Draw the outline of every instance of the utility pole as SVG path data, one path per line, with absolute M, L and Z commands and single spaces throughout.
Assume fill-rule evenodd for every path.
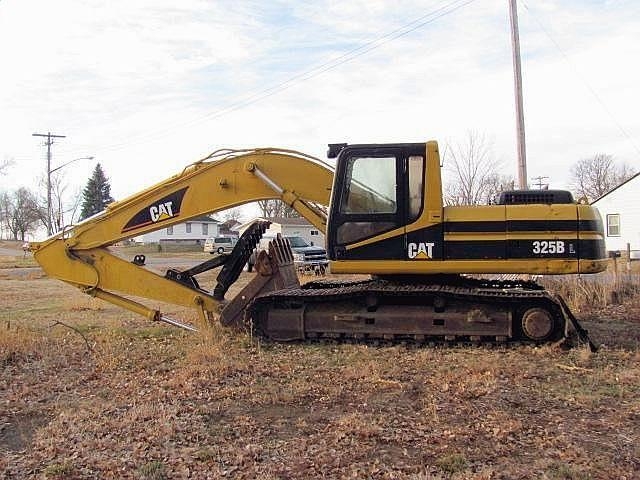
M 522 93 L 522 83 L 519 36 L 517 10 L 516 0 L 509 0 L 512 47 L 512 57 L 514 73 L 515 101 L 516 109 L 517 131 L 518 169 L 518 173 L 519 189 L 527 189 L 527 176 L 526 155 L 525 132 Z
M 549 184 L 542 181 L 549 178 L 548 176 L 538 176 L 536 177 L 532 177 L 532 180 L 536 180 L 538 181 L 534 185 L 538 187 L 539 190 L 548 189 Z
M 66 136 L 60 135 L 55 135 L 48 132 L 47 134 L 35 133 L 31 136 L 42 137 L 46 137 L 45 145 L 47 146 L 47 221 L 46 223 L 48 236 L 52 236 L 51 207 L 51 147 L 54 142 L 53 138 L 66 138 Z

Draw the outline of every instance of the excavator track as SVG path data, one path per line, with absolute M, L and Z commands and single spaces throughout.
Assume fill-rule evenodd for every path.
M 471 344 L 476 345 L 542 344 L 561 340 L 567 336 L 568 324 L 574 321 L 566 316 L 563 303 L 534 282 L 523 281 L 495 281 L 454 276 L 440 279 L 436 278 L 410 283 L 386 279 L 377 279 L 355 282 L 316 281 L 295 289 L 285 289 L 258 296 L 248 305 L 245 318 L 254 335 L 273 341 L 300 341 L 328 339 L 342 341 L 409 343 L 447 345 Z

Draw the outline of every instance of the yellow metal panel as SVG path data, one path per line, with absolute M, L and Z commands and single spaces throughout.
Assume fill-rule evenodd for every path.
M 332 273 L 373 274 L 383 275 L 400 274 L 425 274 L 448 273 L 454 274 L 464 272 L 471 274 L 502 274 L 511 273 L 534 274 L 559 274 L 596 273 L 606 269 L 607 260 L 568 260 L 546 259 L 512 260 L 453 260 L 429 262 L 419 262 L 399 260 L 372 261 L 330 261 L 330 269 Z
M 584 221 L 590 221 L 593 226 L 593 230 L 580 230 L 579 234 L 579 238 L 583 240 L 599 240 L 605 242 L 604 231 L 602 228 L 602 220 L 599 212 L 596 208 L 589 205 L 578 205 L 577 208 L 578 219 Z M 601 229 L 595 229 L 597 224 Z
M 536 232 L 530 231 L 528 232 L 509 232 L 505 238 L 509 240 L 560 240 L 571 241 L 576 239 L 577 232 L 557 231 L 550 231 Z
M 578 218 L 581 220 L 591 220 L 598 221 L 602 222 L 602 219 L 598 209 L 595 206 L 579 204 L 577 207 Z
M 577 220 L 576 204 L 530 204 L 526 205 L 506 205 L 506 220 L 535 220 L 539 221 L 566 220 Z
M 485 240 L 489 241 L 520 240 L 543 240 L 548 239 L 574 241 L 576 237 L 575 233 L 563 231 L 564 232 L 528 232 L 510 232 L 506 234 L 502 233 L 487 233 L 483 232 L 471 233 L 462 232 L 458 233 L 449 233 L 445 235 L 445 241 L 472 241 Z M 597 238 L 597 234 L 585 234 L 586 236 L 580 236 L 580 238 Z
M 103 290 L 123 292 L 127 294 L 190 307 L 198 307 L 202 306 L 207 310 L 213 312 L 217 311 L 218 302 L 208 295 L 197 292 L 176 282 L 167 279 L 160 275 L 115 256 L 105 249 L 90 249 L 71 256 L 64 248 L 64 244 L 60 241 L 48 244 L 46 248 L 37 251 L 33 254 L 38 262 L 49 275 L 84 289 L 98 287 Z
M 505 205 L 491 205 L 489 206 L 452 206 L 444 208 L 444 218 L 445 222 L 504 222 L 506 217 Z M 478 230 L 479 234 L 483 230 Z
M 474 232 L 476 233 L 458 232 L 452 232 L 444 235 L 445 242 L 462 241 L 477 241 L 481 240 L 490 241 L 505 241 L 505 233 Z M 446 244 L 445 247 L 446 250 Z
M 604 236 L 602 233 L 596 232 L 587 232 L 583 233 L 582 230 L 579 235 L 580 240 L 602 240 L 603 242 Z

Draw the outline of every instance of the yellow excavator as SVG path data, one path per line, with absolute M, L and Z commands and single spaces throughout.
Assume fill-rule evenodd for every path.
M 328 157 L 335 160 L 335 166 L 299 152 L 277 149 L 219 150 L 187 167 L 179 174 L 126 199 L 110 204 L 104 211 L 32 247 L 36 259 L 49 276 L 62 280 L 92 295 L 153 319 L 188 328 L 193 328 L 129 297 L 133 296 L 196 308 L 204 321 L 219 320 L 225 325 L 252 329 L 255 334 L 278 342 L 323 338 L 428 342 L 508 343 L 512 341 L 538 343 L 555 341 L 566 337 L 572 326 L 583 336 L 587 335 L 560 297 L 554 296 L 532 281 L 502 281 L 480 278 L 489 274 L 575 274 L 600 272 L 606 268 L 603 228 L 598 210 L 583 202 L 575 202 L 568 191 L 515 190 L 502 193 L 495 204 L 483 206 L 443 206 L 440 157 L 436 141 L 421 143 L 329 145 Z M 265 199 L 281 199 L 325 234 L 331 274 L 370 274 L 367 280 L 321 280 L 300 285 L 294 268 L 292 251 L 285 240 L 278 238 L 257 256 L 255 276 L 231 302 L 224 298 L 228 288 L 236 280 L 267 227 L 266 222 L 257 222 L 245 231 L 232 251 L 184 271 L 169 269 L 163 277 L 146 268 L 143 254 L 125 260 L 107 248 L 115 243 L 200 216 Z M 195 276 L 216 267 L 222 267 L 212 292 L 201 288 Z

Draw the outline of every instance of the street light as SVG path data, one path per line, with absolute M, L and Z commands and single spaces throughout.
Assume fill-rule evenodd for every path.
M 47 172 L 47 224 L 48 234 L 50 237 L 53 233 L 52 223 L 51 219 L 52 215 L 51 200 L 51 174 L 56 171 L 57 171 L 70 164 L 80 160 L 92 160 L 95 158 L 92 156 L 86 156 L 77 158 L 63 164 L 53 169 L 49 169 Z

